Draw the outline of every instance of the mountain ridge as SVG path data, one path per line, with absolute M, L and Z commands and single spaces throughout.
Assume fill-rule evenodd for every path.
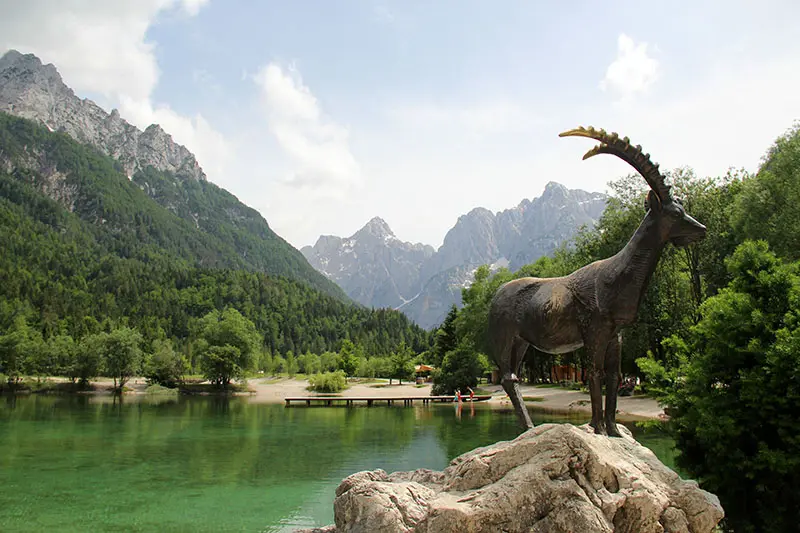
M 350 297 L 367 306 L 400 309 L 421 325 L 429 328 L 439 324 L 452 304 L 460 305 L 461 288 L 468 286 L 477 267 L 487 263 L 494 270 L 504 267 L 517 269 L 553 251 L 558 245 L 572 237 L 582 224 L 593 224 L 602 214 L 607 198 L 605 194 L 568 188 L 554 181 L 549 181 L 540 196 L 532 199 L 524 199 L 514 207 L 496 212 L 477 206 L 459 217 L 444 237 L 442 245 L 437 249 L 425 244 L 402 241 L 395 236 L 388 224 L 376 216 L 347 239 L 331 235 L 321 236 L 314 245 L 301 248 L 309 263 L 341 286 Z
M 80 99 L 64 82 L 56 67 L 52 64 L 43 64 L 35 54 L 24 54 L 12 49 L 0 57 L 0 110 L 21 117 L 41 122 L 52 131 L 64 131 L 79 142 L 91 145 L 121 162 L 129 178 L 139 171 L 151 166 L 159 170 L 172 172 L 180 177 L 206 181 L 206 176 L 195 157 L 185 146 L 175 143 L 170 135 L 157 124 L 151 124 L 143 131 L 122 119 L 117 108 L 108 113 L 90 99 Z

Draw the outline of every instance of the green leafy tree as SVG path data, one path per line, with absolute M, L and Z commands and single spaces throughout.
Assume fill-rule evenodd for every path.
M 285 361 L 285 368 L 287 373 L 289 377 L 294 377 L 297 373 L 299 366 L 296 358 L 291 350 L 286 352 Z
M 413 361 L 414 353 L 405 343 L 401 343 L 395 352 L 390 356 L 389 375 L 391 384 L 391 379 L 398 379 L 401 386 L 403 379 L 410 380 L 414 372 L 414 365 Z
M 39 332 L 30 327 L 24 315 L 18 315 L 14 320 L 12 325 L 8 332 L 0 337 L 0 372 L 6 375 L 10 383 L 17 384 L 25 374 L 39 374 L 38 369 L 44 349 L 43 341 Z
M 312 375 L 321 372 L 321 364 L 320 357 L 316 354 L 309 352 L 305 353 L 297 358 L 300 371 L 308 375 Z
M 269 375 L 273 375 L 274 359 L 271 353 L 267 348 L 259 354 L 257 366 L 259 370 L 265 374 Z
M 360 362 L 356 375 L 367 378 L 385 378 L 392 379 L 392 363 L 390 357 L 372 357 L 368 359 L 364 357 Z
M 456 390 L 465 391 L 468 387 L 473 388 L 477 386 L 479 376 L 483 374 L 484 368 L 479 354 L 473 349 L 462 342 L 456 349 L 447 353 L 444 359 L 442 368 L 434 373 L 433 380 L 432 395 L 445 395 L 454 394 Z
M 768 151 L 756 176 L 743 182 L 741 192 L 736 199 L 732 217 L 733 226 L 745 238 L 766 240 L 772 249 L 779 257 L 795 260 L 800 259 L 800 121 L 783 135 L 778 138 Z
M 126 327 L 122 327 L 113 330 L 109 333 L 103 333 L 98 336 L 95 347 L 100 352 L 100 356 L 105 373 L 113 377 L 115 389 L 122 389 L 129 378 L 141 372 L 143 355 L 141 348 L 142 335 L 133 329 Z
M 800 475 L 800 423 L 797 417 L 800 408 L 800 264 L 783 265 L 763 241 L 743 243 L 728 261 L 732 282 L 701 305 L 699 322 L 683 337 L 675 336 L 667 343 L 675 359 L 683 362 L 679 376 L 659 375 L 666 391 L 664 401 L 670 407 L 671 423 L 680 453 L 678 463 L 699 480 L 704 488 L 718 495 L 726 512 L 726 521 L 737 533 L 790 531 L 795 529 L 799 519 L 800 493 L 796 490 Z
M 223 346 L 212 345 L 205 349 L 200 360 L 201 370 L 206 378 L 213 384 L 223 387 L 227 387 L 230 383 L 232 379 L 240 378 L 244 375 L 245 369 L 241 365 L 243 357 L 238 347 L 227 344 Z
M 339 369 L 340 363 L 339 364 L 340 356 L 336 353 L 328 351 L 322 353 L 320 357 L 321 372 L 331 372 Z
M 70 376 L 73 380 L 78 379 L 79 383 L 85 386 L 89 384 L 90 380 L 99 375 L 103 363 L 102 356 L 103 346 L 107 333 L 96 333 L 87 336 L 82 339 L 76 352 L 74 371 L 74 377 Z
M 70 378 L 74 382 L 77 376 L 76 370 L 77 358 L 79 346 L 70 335 L 62 335 L 51 336 L 47 343 L 47 350 L 54 367 L 52 374 L 65 376 Z
M 281 354 L 277 353 L 273 356 L 272 365 L 272 373 L 276 376 L 282 373 L 287 371 L 287 367 L 286 360 Z
M 430 364 L 435 367 L 441 367 L 442 362 L 446 353 L 454 349 L 458 343 L 458 338 L 456 328 L 456 320 L 458 316 L 458 308 L 453 304 L 440 327 L 436 331 L 434 337 L 434 346 L 430 353 Z
M 201 356 L 201 367 L 207 379 L 223 387 L 229 385 L 231 379 L 243 377 L 246 372 L 254 367 L 255 355 L 261 340 L 254 324 L 243 316 L 237 309 L 227 308 L 223 312 L 212 311 L 200 320 L 201 336 L 207 345 Z
M 147 357 L 144 366 L 144 376 L 152 383 L 158 384 L 167 387 L 177 387 L 183 380 L 183 376 L 188 370 L 188 362 L 184 356 L 173 349 L 172 343 L 168 340 L 162 340 L 153 342 L 153 354 Z
M 344 339 L 342 342 L 342 347 L 339 353 L 339 361 L 340 369 L 344 372 L 347 377 L 352 377 L 355 373 L 358 367 L 360 360 L 361 351 L 360 347 L 356 345 L 349 339 Z

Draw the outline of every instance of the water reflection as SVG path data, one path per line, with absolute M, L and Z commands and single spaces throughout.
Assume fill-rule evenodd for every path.
M 215 397 L 179 397 L 164 401 L 126 397 L 36 396 L 7 398 L 0 408 L 0 523 L 10 531 L 74 530 L 183 531 L 290 531 L 295 527 L 331 523 L 334 490 L 343 477 L 359 470 L 381 468 L 387 471 L 444 468 L 452 458 L 473 448 L 516 437 L 520 433 L 513 411 L 471 403 L 450 405 L 336 408 L 286 408 L 282 405 L 252 404 L 245 398 Z M 570 417 L 535 414 L 535 422 L 570 421 Z

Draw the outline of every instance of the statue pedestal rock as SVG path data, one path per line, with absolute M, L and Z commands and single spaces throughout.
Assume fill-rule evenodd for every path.
M 336 526 L 311 531 L 347 533 L 467 532 L 472 533 L 520 532 L 563 533 L 571 532 L 690 533 L 711 533 L 725 514 L 716 496 L 699 488 L 694 481 L 686 481 L 661 463 L 650 450 L 638 443 L 624 426 L 617 426 L 622 438 L 610 439 L 597 435 L 589 425 L 578 427 L 567 424 L 545 424 L 526 431 L 516 439 L 473 450 L 454 459 L 443 472 L 424 470 L 388 474 L 381 470 L 359 472 L 344 479 L 337 489 L 334 505 Z

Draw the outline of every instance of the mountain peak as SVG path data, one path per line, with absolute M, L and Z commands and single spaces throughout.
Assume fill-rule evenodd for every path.
M 381 218 L 377 216 L 375 216 L 360 230 L 353 236 L 355 236 L 367 234 L 372 236 L 384 238 L 395 237 L 395 236 L 388 224 Z
M 557 182 L 553 181 L 549 181 L 545 186 L 544 190 L 543 195 L 566 195 L 569 190 L 563 185 Z
M 55 67 L 51 64 L 43 65 L 40 59 L 33 54 L 24 54 L 14 49 L 9 49 L 0 59 L 0 71 L 11 66 L 21 66 L 28 70 L 34 71 L 37 70 L 55 70 Z
M 71 90 L 64 83 L 59 72 L 53 64 L 43 64 L 39 58 L 33 54 L 24 54 L 14 49 L 10 49 L 0 57 L 0 85 L 5 85 L 16 78 L 22 80 L 29 85 L 45 86 L 48 91 L 55 92 L 63 91 L 72 94 Z M 9 106 L 4 101 L 7 97 L 0 89 L 0 111 Z

